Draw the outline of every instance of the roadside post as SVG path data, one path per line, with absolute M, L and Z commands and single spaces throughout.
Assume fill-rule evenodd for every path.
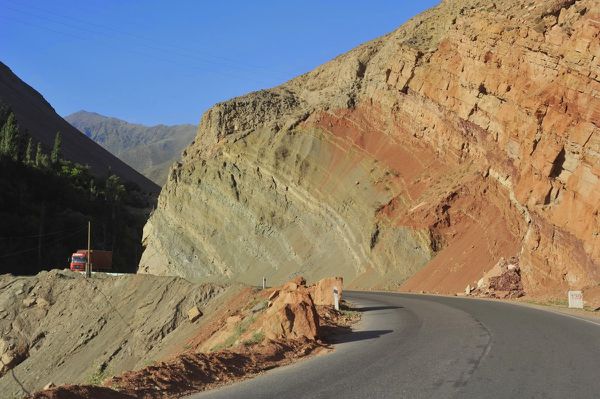
M 337 287 L 333 287 L 333 292 L 334 306 L 335 310 L 339 311 L 339 296 L 338 289 Z
M 583 309 L 584 306 L 583 301 L 583 296 L 582 291 L 569 291 L 568 294 L 568 307 L 571 308 Z
M 263 290 L 266 289 L 266 277 L 263 277 L 262 280 L 262 288 Z
M 91 276 L 91 225 L 91 221 L 88 221 L 88 234 L 87 251 L 85 273 L 86 278 L 90 278 Z

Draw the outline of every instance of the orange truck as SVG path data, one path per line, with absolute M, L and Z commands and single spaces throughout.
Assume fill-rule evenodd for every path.
M 112 251 L 90 250 L 91 255 L 90 257 L 91 271 L 98 272 L 96 271 L 108 272 L 112 270 Z M 85 250 L 77 250 L 77 252 L 73 253 L 70 259 L 70 269 L 73 271 L 85 271 L 86 264 L 88 256 L 88 251 L 84 249 Z

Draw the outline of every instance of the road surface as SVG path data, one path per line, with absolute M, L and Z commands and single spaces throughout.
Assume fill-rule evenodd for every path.
M 190 396 L 195 399 L 222 398 L 281 398 L 285 399 L 304 398 L 555 398 L 600 398 L 600 324 L 537 309 L 499 302 L 468 299 L 383 293 L 346 292 L 344 296 L 363 310 L 363 318 L 353 332 L 339 337 L 334 353 L 319 356 L 268 372 L 255 378 L 219 389 Z

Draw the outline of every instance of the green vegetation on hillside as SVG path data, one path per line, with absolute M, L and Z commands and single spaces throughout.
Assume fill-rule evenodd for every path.
M 114 269 L 118 271 L 135 271 L 141 252 L 141 232 L 146 219 L 147 200 L 136 186 L 124 183 L 115 174 L 101 179 L 90 173 L 89 167 L 68 161 L 61 156 L 61 135 L 57 131 L 53 147 L 49 153 L 44 149 L 41 143 L 37 143 L 20 128 L 14 115 L 8 107 L 0 105 L 0 220 L 0 273 L 31 274 L 47 269 L 68 267 L 68 258 L 74 251 L 87 247 L 87 222 L 92 221 L 92 249 L 113 250 Z
M 92 112 L 80 111 L 65 118 L 70 124 L 141 173 L 159 185 L 163 185 L 167 178 L 169 168 L 175 162 L 180 159 L 182 151 L 192 142 L 196 133 L 196 126 L 187 124 L 169 126 L 163 125 L 151 126 L 129 123 L 120 119 L 103 116 Z

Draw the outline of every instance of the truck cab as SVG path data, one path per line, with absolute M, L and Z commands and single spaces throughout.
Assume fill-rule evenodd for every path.
M 85 267 L 89 257 L 89 261 L 92 272 L 112 272 L 112 251 L 96 250 L 90 250 L 89 255 L 87 250 L 83 249 L 72 254 L 69 266 L 72 271 L 85 271 Z
M 70 269 L 74 271 L 85 271 L 85 267 L 87 262 L 87 258 L 84 254 L 78 253 L 73 253 L 70 260 Z

